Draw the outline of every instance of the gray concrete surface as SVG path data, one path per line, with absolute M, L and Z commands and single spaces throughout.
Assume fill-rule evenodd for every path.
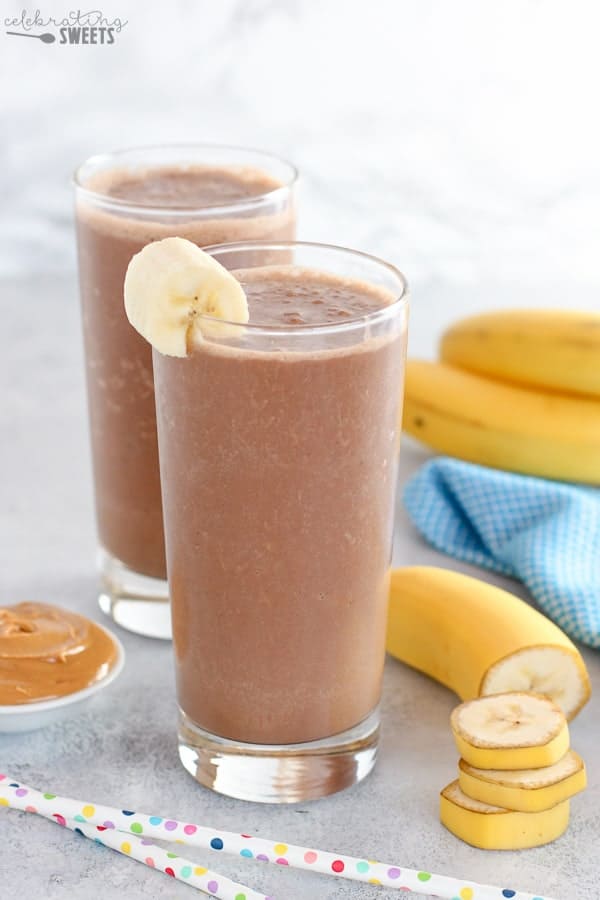
M 390 659 L 385 676 L 381 754 L 376 772 L 358 787 L 320 802 L 280 808 L 243 803 L 220 797 L 198 787 L 179 765 L 176 751 L 172 664 L 169 645 L 118 631 L 129 656 L 123 676 L 80 716 L 43 731 L 20 736 L 0 736 L 0 769 L 23 781 L 72 796 L 159 813 L 297 843 L 369 857 L 547 895 L 560 900 L 596 900 L 600 895 L 600 655 L 587 650 L 586 657 L 597 695 L 572 726 L 573 745 L 588 761 L 590 787 L 572 803 L 572 824 L 561 840 L 544 848 L 518 853 L 486 853 L 462 844 L 440 826 L 437 814 L 438 790 L 454 777 L 456 760 L 447 720 L 455 699 L 449 691 Z M 101 620 L 95 601 L 94 532 L 78 315 L 73 279 L 41 279 L 0 285 L 3 344 L 0 356 L 0 469 L 2 476 L 0 515 L 0 604 L 35 599 L 64 604 Z M 147 897 L 181 900 L 193 896 L 193 890 L 33 816 L 0 809 L 0 897 L 136 900 Z M 375 888 L 214 855 L 210 861 L 222 871 L 282 900 L 370 900 L 394 894 Z M 417 537 L 398 506 L 395 559 L 399 563 L 430 563 L 462 568 L 425 546 Z M 476 293 L 430 298 L 429 316 L 415 315 L 414 347 L 425 353 L 426 335 L 439 320 L 476 303 Z M 425 454 L 406 443 L 403 449 L 402 480 L 423 460 Z M 200 862 L 207 854 L 190 852 Z

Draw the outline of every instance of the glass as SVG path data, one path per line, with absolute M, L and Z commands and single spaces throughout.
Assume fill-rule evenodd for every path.
M 208 145 L 184 145 L 135 149 L 91 157 L 75 173 L 76 213 L 81 297 L 99 548 L 98 559 L 102 585 L 99 601 L 102 609 L 123 627 L 148 636 L 170 638 L 171 628 L 166 576 L 151 354 L 151 348 L 128 323 L 123 306 L 123 284 L 128 262 L 146 243 L 176 234 L 202 245 L 242 239 L 293 239 L 295 230 L 294 197 L 295 169 L 287 163 L 263 152 Z M 200 194 L 195 179 L 202 177 Z
M 153 352 L 162 486 L 180 719 L 178 748 L 183 765 L 201 784 L 239 799 L 268 802 L 295 802 L 323 796 L 361 780 L 374 766 L 378 739 L 380 690 L 383 664 L 408 307 L 405 279 L 394 267 L 372 257 L 341 248 L 312 244 L 255 242 L 206 247 L 214 257 L 246 283 L 266 265 L 302 281 L 302 269 L 318 270 L 327 279 L 320 302 L 336 303 L 334 280 L 355 279 L 386 295 L 385 306 L 325 325 L 226 325 L 223 331 L 206 319 L 202 340 L 183 360 Z

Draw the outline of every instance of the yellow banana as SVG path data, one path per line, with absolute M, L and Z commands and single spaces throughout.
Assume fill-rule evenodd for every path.
M 409 360 L 407 364 L 403 423 L 404 430 L 437 451 L 480 464 L 544 477 L 600 484 L 600 400 L 538 391 L 503 383 L 441 363 Z
M 532 691 L 550 698 L 561 708 L 568 719 L 573 718 L 590 697 L 590 682 L 583 659 L 575 646 L 559 627 L 515 595 L 480 580 L 446 569 L 434 567 L 407 567 L 393 570 L 391 580 L 387 638 L 387 649 L 390 654 L 447 686 L 463 700 L 510 691 Z
M 446 786 L 440 796 L 440 816 L 442 824 L 452 833 L 467 843 L 483 849 L 508 850 L 524 849 L 542 845 L 554 840 L 566 831 L 569 820 L 569 800 L 565 800 L 550 809 L 536 812 L 521 812 L 504 809 L 469 798 L 461 790 L 457 780 Z
M 447 363 L 488 376 L 533 386 L 600 397 L 600 313 L 563 310 L 512 310 L 508 309 L 469 317 L 454 324 L 442 336 L 440 347 L 440 359 Z
M 519 770 L 551 766 L 563 758 L 569 749 L 569 730 L 563 711 L 548 698 L 529 692 L 510 691 L 491 695 L 464 702 L 454 709 L 451 715 L 451 726 L 455 742 L 461 758 L 469 764 L 480 769 Z
M 525 812 L 536 812 L 551 808 L 585 789 L 586 785 L 586 770 L 582 759 L 574 751 L 570 750 L 557 763 L 544 768 L 517 770 L 487 770 L 470 766 L 463 758 L 459 762 L 459 785 L 464 794 L 481 802 L 504 808 Z

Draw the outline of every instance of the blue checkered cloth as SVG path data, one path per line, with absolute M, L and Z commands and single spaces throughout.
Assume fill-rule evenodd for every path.
M 408 514 L 421 534 L 437 549 L 460 560 L 519 579 L 525 584 L 542 610 L 573 638 L 593 647 L 600 647 L 600 493 L 598 489 L 509 473 L 449 458 L 439 457 L 427 462 L 406 485 L 403 498 Z

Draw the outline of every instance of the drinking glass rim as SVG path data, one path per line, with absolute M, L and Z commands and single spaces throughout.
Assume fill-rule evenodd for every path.
M 365 260 L 386 270 L 396 278 L 400 286 L 400 290 L 393 302 L 366 313 L 341 322 L 326 322 L 314 324 L 300 324 L 291 326 L 288 324 L 240 323 L 200 314 L 198 319 L 235 326 L 246 329 L 255 335 L 263 334 L 267 335 L 288 336 L 318 332 L 320 334 L 338 333 L 381 322 L 394 317 L 398 312 L 407 308 L 409 299 L 409 288 L 407 279 L 397 267 L 372 254 L 337 245 L 319 242 L 301 241 L 279 241 L 252 240 L 216 244 L 203 247 L 203 251 L 213 256 L 222 251 L 240 251 L 257 249 L 272 250 L 289 250 L 297 247 L 301 247 L 341 253 Z M 325 274 L 333 274 L 325 269 L 316 269 Z
M 154 213 L 163 217 L 187 215 L 202 218 L 252 209 L 273 201 L 279 196 L 288 193 L 298 181 L 299 173 L 297 167 L 287 159 L 265 150 L 237 145 L 206 142 L 181 142 L 169 144 L 156 144 L 122 148 L 89 156 L 73 170 L 72 183 L 82 195 L 107 207 L 117 209 L 122 212 L 131 211 L 142 211 L 149 215 Z M 86 187 L 81 177 L 84 169 L 92 164 L 97 165 L 102 162 L 117 161 L 128 154 L 150 152 L 163 150 L 184 151 L 186 150 L 225 151 L 243 154 L 252 154 L 282 165 L 288 170 L 288 177 L 280 186 L 248 198 L 229 203 L 205 204 L 200 207 L 193 206 L 185 207 L 180 206 L 168 207 L 158 205 L 154 202 L 133 201 L 122 198 L 116 198 L 105 192 Z

